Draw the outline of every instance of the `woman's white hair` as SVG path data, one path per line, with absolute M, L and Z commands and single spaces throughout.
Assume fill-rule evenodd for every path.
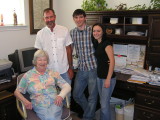
M 46 57 L 47 59 L 47 63 L 49 63 L 49 57 L 47 52 L 43 50 L 37 50 L 34 54 L 33 61 L 32 62 L 35 67 L 37 63 L 35 62 L 37 62 L 37 58 L 42 57 Z

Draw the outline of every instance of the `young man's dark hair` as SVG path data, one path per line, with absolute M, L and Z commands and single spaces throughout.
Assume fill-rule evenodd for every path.
M 80 9 L 76 9 L 73 13 L 72 17 L 73 16 L 74 17 L 78 15 L 84 15 L 82 16 L 86 17 L 86 14 L 84 10 Z

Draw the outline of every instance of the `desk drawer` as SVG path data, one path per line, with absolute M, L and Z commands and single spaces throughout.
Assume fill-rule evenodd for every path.
M 127 90 L 131 91 L 135 91 L 136 90 L 136 86 L 135 83 L 132 83 L 120 81 L 117 80 L 116 84 L 116 88 Z
M 134 120 L 160 120 L 160 116 L 159 112 L 156 111 L 156 112 L 152 110 L 145 109 L 137 107 L 135 107 L 134 112 Z
M 160 91 L 149 89 L 141 87 L 138 87 L 137 90 L 138 93 L 140 93 L 148 95 L 155 97 L 159 97 L 160 99 Z
M 156 97 L 154 97 L 142 94 L 138 93 L 136 96 L 136 101 L 135 102 L 136 104 L 148 107 L 158 109 L 160 109 L 160 98 Z

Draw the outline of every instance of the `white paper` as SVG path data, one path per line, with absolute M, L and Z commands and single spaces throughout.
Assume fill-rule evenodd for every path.
M 119 55 L 123 55 L 127 56 L 127 46 L 129 45 L 123 45 L 117 44 L 113 44 L 114 54 Z
M 115 58 L 115 65 L 118 66 L 124 66 L 125 68 L 126 64 L 126 58 L 128 57 L 124 57 L 120 56 L 122 57 L 114 56 Z
M 133 45 L 129 44 L 128 47 L 128 53 L 127 51 L 128 55 L 127 56 L 127 60 L 134 62 L 139 61 L 140 55 L 140 45 Z
M 145 52 L 146 46 L 144 45 L 140 45 L 130 44 L 126 45 L 120 44 L 113 44 L 114 53 L 115 57 L 115 65 L 119 67 L 119 66 L 122 67 L 132 68 L 136 68 L 138 67 L 143 68 L 144 64 Z

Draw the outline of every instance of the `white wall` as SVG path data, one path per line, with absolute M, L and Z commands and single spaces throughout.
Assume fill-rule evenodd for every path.
M 56 9 L 55 10 L 57 18 L 57 23 L 61 25 L 63 25 L 69 28 L 70 29 L 74 27 L 75 26 L 74 22 L 72 18 L 72 14 L 75 9 L 81 8 L 81 5 L 83 0 L 55 0 L 53 1 L 57 1 L 58 8 Z
M 29 47 L 32 47 L 34 44 L 35 39 L 35 35 L 30 35 L 29 20 L 29 13 L 28 0 L 24 0 L 25 2 L 25 14 L 26 18 L 25 18 L 27 27 L 23 27 L 17 30 L 12 30 L 14 29 L 18 29 L 13 27 L 9 30 L 6 30 L 10 28 L 6 27 L 8 28 L 0 27 L 0 59 L 8 58 L 8 54 L 14 53 L 13 52 L 17 49 Z
M 28 0 L 24 0 L 25 2 L 25 12 L 26 20 L 27 28 L 26 26 L 23 30 L 19 30 L 11 31 L 13 30 L 6 31 L 2 31 L 0 30 L 0 59 L 7 58 L 8 58 L 8 54 L 12 53 L 17 49 L 23 48 L 30 47 L 34 45 L 36 35 L 30 35 L 29 24 L 29 11 Z M 75 9 L 80 8 L 83 0 L 53 0 L 53 7 L 56 13 L 57 17 L 56 23 L 63 25 L 69 28 L 70 29 L 71 29 L 76 26 L 75 25 L 72 18 L 72 14 Z M 139 4 L 143 5 L 144 4 L 148 5 L 150 2 L 150 0 L 106 0 L 110 9 L 110 7 L 114 8 L 121 3 L 126 3 L 128 7 L 133 6 Z M 1 27 L 0 28 L 1 29 L 2 29 Z

